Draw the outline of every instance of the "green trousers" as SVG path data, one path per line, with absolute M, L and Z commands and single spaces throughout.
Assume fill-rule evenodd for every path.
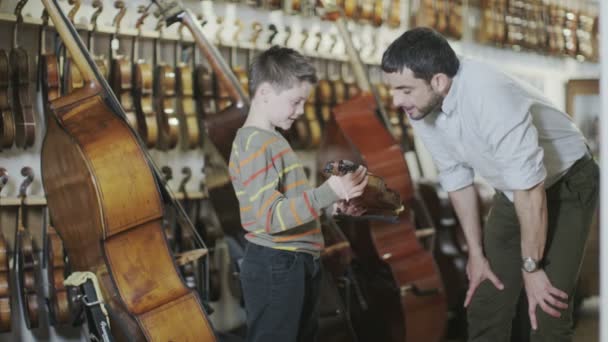
M 573 299 L 591 221 L 598 202 L 599 184 L 599 168 L 595 161 L 589 158 L 583 158 L 575 163 L 559 181 L 546 190 L 548 213 L 548 231 L 544 259 L 544 268 L 552 285 L 569 294 L 569 306 L 567 310 L 560 310 L 561 318 L 554 318 L 548 315 L 537 305 L 538 330 L 531 332 L 530 342 L 566 342 L 572 340 L 573 331 L 572 317 Z M 493 271 L 504 284 L 504 290 L 499 290 L 488 280 L 481 283 L 474 295 L 467 311 L 469 342 L 510 342 L 511 328 L 518 301 L 523 290 L 521 243 L 520 226 L 514 205 L 504 194 L 497 192 L 483 234 L 484 251 Z M 520 319 L 529 319 L 525 308 L 526 316 Z

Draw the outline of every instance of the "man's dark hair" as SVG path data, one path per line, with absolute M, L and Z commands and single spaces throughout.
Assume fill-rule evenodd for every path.
M 383 71 L 387 73 L 402 72 L 404 68 L 410 69 L 416 78 L 425 79 L 428 83 L 436 73 L 443 73 L 450 77 L 454 77 L 459 69 L 459 60 L 454 51 L 444 37 L 433 29 L 420 27 L 408 30 L 393 42 L 389 46 L 383 55 L 381 65 Z
M 265 82 L 269 83 L 276 89 L 280 91 L 285 90 L 294 86 L 299 82 L 306 81 L 314 85 L 317 82 L 316 71 L 310 60 L 293 49 L 278 46 L 274 46 L 255 57 L 249 68 L 249 92 L 253 98 L 259 85 Z

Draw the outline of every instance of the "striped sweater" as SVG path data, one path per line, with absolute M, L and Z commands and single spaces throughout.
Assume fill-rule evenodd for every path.
M 240 215 L 243 228 L 247 231 L 246 238 L 252 243 L 276 249 L 305 252 L 318 256 L 324 245 L 319 217 L 322 209 L 326 208 L 339 199 L 327 182 L 316 188 L 311 187 L 299 159 L 283 136 L 275 131 L 270 131 L 250 126 L 239 128 L 233 143 L 229 166 L 232 183 L 240 204 Z

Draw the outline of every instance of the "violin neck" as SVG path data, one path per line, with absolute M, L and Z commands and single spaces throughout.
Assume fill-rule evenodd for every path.
M 208 41 L 204 35 L 202 27 L 190 10 L 186 9 L 179 14 L 179 19 L 190 31 L 197 45 L 205 56 L 215 73 L 229 93 L 233 101 L 242 105 L 249 106 L 249 98 L 231 69 L 216 47 Z

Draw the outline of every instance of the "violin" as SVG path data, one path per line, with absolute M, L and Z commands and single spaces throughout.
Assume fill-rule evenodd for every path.
M 10 76 L 8 56 L 4 50 L 0 50 L 0 134 L 0 150 L 7 148 L 11 148 L 14 142 L 15 136 L 15 124 L 12 111 L 11 112 L 9 101 L 9 84 Z
M 462 0 L 448 0 L 445 6 L 447 7 L 447 31 L 448 35 L 456 39 L 461 39 L 463 32 L 463 7 Z
M 125 111 L 128 123 L 134 129 L 138 130 L 138 122 L 133 99 L 132 74 L 132 66 L 129 60 L 122 56 L 118 56 L 112 60 L 110 82 L 112 88 L 119 99 L 121 104 Z
M 55 228 L 50 224 L 50 220 L 48 216 L 48 208 L 44 207 L 45 221 L 44 229 L 45 243 L 44 249 L 47 262 L 47 275 L 49 282 L 49 295 L 48 299 L 49 313 L 52 325 L 66 325 L 71 323 L 71 315 L 68 291 L 64 284 L 67 268 L 65 260 L 64 248 L 63 243 Z
M 34 241 L 29 231 L 25 226 L 25 202 L 27 187 L 32 183 L 34 178 L 32 168 L 25 167 L 21 170 L 21 174 L 26 178 L 20 186 L 19 194 L 21 201 L 18 211 L 17 226 L 15 233 L 14 264 L 14 268 L 17 273 L 17 286 L 21 295 L 21 305 L 25 318 L 27 329 L 36 329 L 39 325 L 39 287 L 38 271 L 40 266 L 37 249 Z
M 147 148 L 153 148 L 157 146 L 159 138 L 159 134 L 154 103 L 153 87 L 154 83 L 154 78 L 152 66 L 143 59 L 138 59 L 139 49 L 139 41 L 141 34 L 141 26 L 146 18 L 149 14 L 145 9 L 145 7 L 141 7 L 139 12 L 143 15 L 137 20 L 136 27 L 139 33 L 133 40 L 132 47 L 131 60 L 133 80 L 132 87 L 132 94 L 135 109 L 138 134 L 146 144 Z
M 358 19 L 364 22 L 371 22 L 374 16 L 375 2 L 374 0 L 359 0 L 359 17 Z
M 204 117 L 215 114 L 217 110 L 215 90 L 216 89 L 215 80 L 212 72 L 206 67 L 202 65 L 197 65 L 195 72 L 196 81 L 195 86 L 196 99 L 198 111 Z
M 382 25 L 383 21 L 384 23 L 385 1 L 383 0 L 375 0 L 374 2 L 373 15 L 372 21 L 373 25 L 378 26 Z
M 11 270 L 9 264 L 9 253 L 10 253 L 8 244 L 3 233 L 0 230 L 0 332 L 7 332 L 11 331 L 12 321 L 11 292 Z M 8 180 L 8 175 L 5 169 L 0 167 L 0 193 Z
M 4 234 L 0 233 L 0 332 L 7 332 L 11 331 L 12 322 L 11 293 L 10 285 L 11 273 L 9 265 L 9 248 L 6 240 Z
M 91 53 L 96 64 L 102 74 L 103 78 L 108 79 L 109 74 L 109 70 L 108 63 L 104 56 L 100 55 L 96 55 L 94 52 L 95 45 L 94 44 L 94 36 L 97 32 L 98 25 L 97 24 L 97 20 L 99 16 L 103 10 L 103 0 L 93 0 L 92 5 L 93 8 L 96 9 L 92 15 L 91 22 L 93 26 L 92 30 L 88 33 L 88 49 Z
M 389 26 L 393 28 L 399 27 L 401 22 L 400 14 L 401 12 L 401 7 L 400 0 L 391 0 L 390 3 L 390 9 L 388 12 L 388 17 L 387 21 Z
M 176 92 L 176 76 L 174 68 L 163 61 L 160 57 L 160 37 L 155 43 L 156 59 L 154 73 L 154 95 L 156 103 L 156 111 L 159 130 L 159 138 L 158 145 L 164 149 L 173 149 L 177 144 L 179 133 L 179 120 L 176 114 L 177 105 Z
M 330 161 L 345 160 L 367 165 L 368 171 L 382 178 L 386 183 L 387 187 L 396 190 L 406 207 L 399 214 L 397 222 L 382 220 L 341 220 L 341 227 L 348 239 L 356 256 L 356 261 L 360 271 L 357 276 L 361 284 L 361 296 L 366 304 L 355 306 L 352 313 L 353 325 L 359 339 L 363 341 L 379 340 L 386 341 L 440 341 L 443 337 L 447 315 L 445 296 L 439 272 L 432 256 L 418 241 L 411 203 L 416 198 L 402 150 L 395 140 L 390 130 L 391 125 L 376 89 L 372 87 L 345 24 L 344 15 L 340 9 L 324 4 L 328 19 L 333 20 L 346 45 L 346 49 L 361 93 L 333 109 L 332 115 L 326 126 L 317 162 L 319 171 Z
M 76 67 L 74 65 L 71 55 L 68 54 L 64 61 L 63 76 L 63 84 L 62 89 L 64 90 L 64 94 L 70 93 L 75 90 L 84 87 L 84 81 L 81 74 L 80 70 Z M 73 6 L 68 14 L 68 18 L 73 25 L 75 25 L 75 15 L 79 10 L 81 6 L 81 0 L 69 0 L 68 3 Z
M 15 123 L 15 146 L 26 149 L 33 146 L 35 141 L 36 127 L 32 101 L 30 95 L 30 80 L 29 57 L 27 51 L 23 48 L 17 45 L 17 39 L 15 39 L 13 48 L 10 53 L 9 57 L 12 92 L 12 106 Z M 17 31 L 18 23 L 16 23 L 14 28 L 15 36 Z
M 197 109 L 194 98 L 193 70 L 189 65 L 181 61 L 175 68 L 177 87 L 177 96 L 179 100 L 180 126 L 181 131 L 180 135 L 182 140 L 182 145 L 184 149 L 194 149 L 200 145 L 201 141 L 200 128 L 198 120 Z M 177 53 L 176 54 L 176 61 L 178 60 Z
M 315 148 L 319 146 L 322 134 L 321 125 L 317 116 L 315 99 L 316 95 L 316 91 L 314 88 L 304 106 L 304 117 L 299 119 L 296 122 L 296 127 L 298 134 L 298 141 L 304 142 L 306 147 L 311 148 Z
M 126 121 L 123 109 L 72 25 L 59 8 L 57 0 L 43 0 L 44 5 L 65 45 L 82 74 L 86 84 L 84 88 L 54 100 L 49 104 L 50 116 L 41 153 L 41 165 L 44 188 L 51 219 L 64 243 L 72 270 L 92 272 L 99 282 L 103 299 L 108 309 L 112 333 L 118 341 L 215 341 L 216 337 L 198 295 L 186 287 L 169 250 L 162 228 L 165 203 L 176 209 L 185 227 L 189 222 L 178 203 L 173 200 L 167 188 L 160 186 L 160 174 L 149 155 Z

